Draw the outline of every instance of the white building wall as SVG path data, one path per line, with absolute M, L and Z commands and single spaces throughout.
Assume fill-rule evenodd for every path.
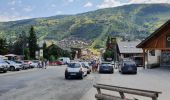
M 155 50 L 155 56 L 153 56 L 149 53 L 151 52 L 149 50 L 147 54 L 148 60 L 148 62 L 147 63 L 149 68 L 155 65 L 158 65 L 160 62 L 161 50 Z

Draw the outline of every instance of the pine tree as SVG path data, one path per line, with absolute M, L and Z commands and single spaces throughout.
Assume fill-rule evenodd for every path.
M 108 37 L 106 43 L 106 49 L 109 49 L 110 48 L 111 40 L 109 36 Z
M 0 55 L 8 54 L 6 53 L 8 52 L 6 40 L 2 38 L 0 38 Z
M 34 28 L 32 25 L 31 28 L 29 32 L 30 36 L 29 34 L 29 40 L 28 38 L 29 44 L 30 57 L 33 59 L 35 58 L 35 53 L 38 47 L 37 44 L 37 38 L 35 33 Z

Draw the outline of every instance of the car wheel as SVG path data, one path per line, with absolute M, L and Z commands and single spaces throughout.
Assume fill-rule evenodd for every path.
M 11 66 L 10 69 L 10 71 L 15 71 L 15 67 L 13 66 Z
M 8 70 L 4 70 L 3 73 L 6 73 L 7 71 Z
M 87 71 L 85 76 L 89 75 L 88 74 L 88 73 Z
M 83 79 L 84 77 L 83 72 L 82 75 L 81 74 L 80 79 Z
M 90 71 L 88 71 L 87 74 L 90 74 Z
M 65 79 L 68 79 L 68 77 L 69 76 L 65 75 Z
M 137 74 L 137 72 L 133 73 L 136 74 Z

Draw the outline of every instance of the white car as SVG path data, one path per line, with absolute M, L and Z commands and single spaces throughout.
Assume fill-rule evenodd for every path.
M 83 66 L 85 66 L 87 69 L 87 74 L 90 74 L 92 68 L 89 64 L 88 62 L 81 62 Z
M 83 79 L 85 75 L 86 77 L 87 75 L 87 68 L 83 66 L 80 62 L 70 62 L 72 63 L 68 64 L 68 66 L 65 71 L 65 79 L 67 79 L 71 77 L 77 77 L 81 79 Z
M 1 60 L 0 61 L 0 72 L 4 72 L 4 73 L 8 71 L 9 66 L 8 65 L 5 61 Z
M 38 68 L 39 61 L 37 60 L 33 60 L 30 64 L 30 66 L 34 68 Z
M 17 70 L 18 71 L 22 69 L 22 64 L 17 63 L 13 61 L 8 60 L 4 61 L 7 62 L 9 65 L 9 70 L 12 71 L 16 71 Z
M 61 58 L 57 59 L 65 64 L 69 64 L 70 62 L 70 58 L 66 57 L 59 57 Z

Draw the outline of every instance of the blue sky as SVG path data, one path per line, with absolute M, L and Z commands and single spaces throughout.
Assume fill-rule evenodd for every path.
M 122 6 L 120 5 L 139 3 L 170 3 L 170 0 L 0 0 L 0 21 L 2 22 L 6 21 L 10 21 L 24 19 L 41 17 L 45 17 L 57 15 L 74 14 L 81 13 L 94 10 L 111 7 Z

